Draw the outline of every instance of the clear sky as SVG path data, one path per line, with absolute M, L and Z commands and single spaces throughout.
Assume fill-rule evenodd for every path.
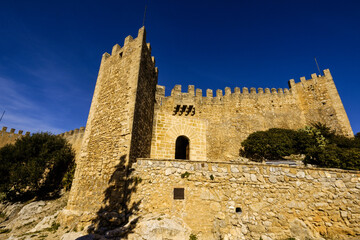
M 110 0 L 96 1 L 56 1 L 25 1 L 14 0 L 0 2 L 0 113 L 6 111 L 0 125 L 32 132 L 41 131 L 62 132 L 85 126 L 102 54 L 111 51 L 113 45 L 117 43 L 123 45 L 124 38 L 128 35 L 136 36 L 138 30 L 142 25 L 145 5 L 147 1 L 147 12 L 145 24 L 148 42 L 152 44 L 152 51 L 159 69 L 159 85 L 165 85 L 167 95 L 175 84 L 182 84 L 185 91 L 189 83 L 204 91 L 208 88 L 215 90 L 227 87 L 265 87 L 286 88 L 288 80 L 294 78 L 297 83 L 300 77 L 310 78 L 310 74 L 318 71 L 313 58 L 316 57 L 321 69 L 329 68 L 331 72 L 355 134 L 360 131 L 360 1 L 319 1 L 315 0 L 307 1 L 252 0 L 240 1 L 202 1 L 190 0 L 174 1 L 164 0 L 114 1 Z

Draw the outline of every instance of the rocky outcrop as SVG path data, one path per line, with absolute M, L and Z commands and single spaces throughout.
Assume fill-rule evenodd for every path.
M 191 234 L 191 230 L 184 222 L 181 218 L 177 218 L 165 215 L 149 214 L 149 215 L 142 217 L 138 223 L 134 233 L 129 235 L 128 240 L 150 240 L 165 239 L 180 240 L 189 239 L 189 235 Z
M 66 232 L 72 230 L 69 228 L 65 228 L 66 226 L 61 227 L 57 222 L 57 216 L 61 209 L 63 209 L 66 204 L 68 194 L 64 194 L 63 196 L 55 200 L 41 201 L 31 201 L 26 203 L 0 204 L 0 210 L 2 215 L 6 216 L 0 223 L 0 239 L 19 240 L 32 239 L 30 240 L 43 239 L 60 239 L 60 236 Z

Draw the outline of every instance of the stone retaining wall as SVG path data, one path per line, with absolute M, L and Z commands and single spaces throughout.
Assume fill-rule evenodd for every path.
M 276 166 L 271 166 L 264 164 L 252 164 L 229 162 L 210 162 L 174 160 L 137 159 L 132 177 L 142 181 L 136 187 L 136 192 L 132 196 L 132 202 L 141 201 L 138 215 L 145 216 L 156 216 L 160 227 L 162 219 L 184 222 L 183 226 L 200 239 L 266 239 L 284 239 L 290 237 L 297 237 L 303 239 L 360 239 L 360 172 L 334 169 L 322 169 L 291 167 L 286 165 Z M 174 199 L 174 188 L 184 188 L 184 199 Z M 153 229 L 158 233 L 159 229 Z M 139 225 L 145 224 L 140 221 Z

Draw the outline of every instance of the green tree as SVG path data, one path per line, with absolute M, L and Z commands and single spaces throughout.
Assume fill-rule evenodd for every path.
M 316 123 L 297 131 L 293 130 L 272 128 L 266 131 L 261 131 L 250 134 L 246 140 L 242 142 L 243 148 L 241 152 L 242 155 L 256 161 L 260 161 L 265 159 L 272 160 L 279 159 L 292 154 L 305 154 L 304 163 L 316 165 L 320 167 L 325 167 L 360 170 L 360 133 L 356 134 L 355 138 L 350 138 L 337 134 L 324 124 L 320 123 Z
M 360 170 L 360 148 L 342 148 L 333 143 L 323 147 L 309 148 L 306 154 L 304 161 L 305 164 L 311 164 L 316 165 L 320 167 L 331 168 L 337 168 L 353 170 Z
M 26 200 L 35 196 L 40 198 L 59 191 L 62 186 L 62 181 L 65 174 L 74 163 L 74 152 L 69 144 L 62 137 L 46 133 L 37 133 L 30 136 L 25 136 L 17 140 L 14 145 L 8 145 L 0 149 L 0 167 L 2 175 L 0 178 L 0 191 L 4 193 L 7 200 Z
M 310 136 L 304 131 L 298 131 L 286 129 L 273 128 L 266 131 L 261 131 L 255 132 L 249 135 L 247 139 L 242 142 L 242 148 L 241 154 L 246 157 L 256 161 L 260 161 L 265 159 L 272 160 L 276 160 L 281 159 L 285 156 L 293 154 L 300 154 L 305 152 L 305 149 L 314 144 Z
M 307 149 L 306 154 L 304 161 L 305 164 L 311 164 L 316 165 L 320 167 L 337 168 L 353 170 L 360 170 L 360 147 L 359 136 L 355 136 L 355 138 L 349 138 L 342 135 L 338 135 L 324 124 L 316 123 L 318 124 L 313 124 L 313 128 L 321 133 L 321 134 L 325 139 L 326 144 L 323 145 L 319 144 Z

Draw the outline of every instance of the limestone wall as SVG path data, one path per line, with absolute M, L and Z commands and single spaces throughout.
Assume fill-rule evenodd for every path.
M 197 235 L 199 239 L 266 239 L 283 239 L 296 236 L 300 239 L 321 239 L 321 236 L 331 239 L 360 239 L 360 172 L 334 169 L 319 169 L 282 166 L 271 166 L 264 164 L 242 164 L 226 162 L 205 162 L 199 161 L 139 159 L 134 167 L 133 177 L 141 179 L 141 183 L 136 186 L 136 193 L 132 197 L 133 201 L 140 201 L 140 216 L 153 216 L 152 225 L 148 225 L 148 231 L 158 220 L 158 226 L 162 226 L 162 221 L 171 222 L 182 222 L 182 226 L 190 232 Z M 184 188 L 184 200 L 174 200 L 174 188 Z M 162 231 L 160 227 L 147 234 L 158 234 Z M 147 225 L 140 220 L 139 226 Z
M 303 76 L 298 83 L 295 83 L 293 79 L 289 81 L 289 85 L 297 97 L 299 105 L 305 117 L 307 124 L 313 122 L 321 122 L 325 123 L 340 134 L 350 137 L 353 137 L 353 133 L 347 116 L 334 82 L 330 73 L 329 68 L 323 71 L 323 76 L 319 76 L 315 74 L 311 74 L 311 79 L 307 80 Z
M 85 127 L 80 127 L 80 129 L 76 129 L 60 134 L 60 136 L 61 136 L 67 140 L 72 146 L 75 151 L 77 157 L 79 155 L 81 147 L 82 141 L 84 135 L 85 129 Z
M 155 66 L 155 58 L 151 56 L 151 47 L 149 43 L 147 44 L 144 43 L 142 46 L 142 55 L 140 64 L 139 68 L 136 97 L 135 104 L 134 114 L 132 135 L 131 144 L 131 150 L 130 154 L 132 163 L 136 158 L 143 157 L 150 157 L 153 126 L 154 107 L 156 87 L 157 83 L 158 75 L 158 70 Z M 144 39 L 145 42 L 145 36 Z
M 80 151 L 83 135 L 84 135 L 85 127 L 80 127 L 80 129 L 76 129 L 63 133 L 59 134 L 64 138 L 71 144 L 77 155 Z M 15 129 L 12 128 L 8 133 L 7 131 L 7 127 L 3 127 L 1 131 L 0 132 L 0 148 L 6 145 L 7 144 L 14 144 L 16 140 L 17 139 L 23 136 L 30 135 L 30 132 L 26 132 L 24 135 L 22 130 L 19 130 L 18 133 L 15 133 Z
M 25 135 L 23 135 L 23 130 L 19 130 L 18 133 L 15 133 L 15 129 L 11 128 L 11 129 L 8 133 L 7 131 L 7 127 L 2 127 L 1 131 L 0 132 L 0 148 L 8 144 L 12 144 L 19 138 L 26 135 L 30 135 L 30 132 L 26 132 Z
M 195 160 L 206 160 L 206 138 L 207 122 L 203 120 L 195 118 L 184 118 L 178 117 L 164 113 L 159 112 L 155 117 L 154 129 L 157 130 L 153 132 L 153 136 L 151 152 L 151 158 L 166 159 L 175 159 L 175 144 L 177 137 L 182 136 L 187 136 L 190 140 L 190 151 L 189 158 Z
M 235 88 L 233 92 L 227 87 L 224 95 L 222 90 L 217 90 L 215 97 L 212 90 L 208 89 L 204 97 L 202 91 L 190 85 L 187 92 L 182 92 L 181 85 L 177 85 L 172 89 L 171 96 L 165 96 L 165 89 L 162 85 L 157 87 L 156 106 L 156 121 L 155 132 L 153 136 L 153 146 L 173 141 L 173 137 L 159 140 L 158 135 L 182 122 L 186 123 L 190 121 L 202 122 L 206 127 L 206 158 L 210 160 L 228 160 L 236 158 L 239 154 L 241 143 L 250 134 L 256 131 L 266 130 L 270 128 L 280 128 L 297 129 L 316 122 L 321 122 L 336 130 L 340 135 L 353 136 L 350 124 L 337 91 L 329 70 L 324 70 L 324 76 L 313 74 L 311 79 L 301 78 L 301 82 L 297 83 L 293 80 L 289 81 L 290 89 L 257 89 L 253 88 L 249 89 L 245 87 L 240 92 L 240 88 Z M 156 149 L 152 157 L 161 158 L 162 154 L 158 154 Z M 201 129 L 194 127 L 195 132 Z M 164 115 L 170 117 L 164 119 Z M 165 123 L 167 129 L 163 128 Z
M 145 28 L 140 28 L 137 38 L 127 37 L 122 48 L 117 43 L 112 50 L 112 54 L 104 53 L 102 60 L 90 110 L 75 173 L 73 184 L 70 193 L 67 209 L 64 213 L 64 219 L 73 217 L 78 214 L 83 214 L 83 220 L 88 221 L 99 216 L 99 211 L 122 211 L 121 207 L 126 198 L 123 188 L 129 162 L 137 157 L 150 156 L 153 109 L 155 100 L 155 92 L 157 81 L 157 71 L 154 60 L 151 56 L 150 44 L 146 44 Z

